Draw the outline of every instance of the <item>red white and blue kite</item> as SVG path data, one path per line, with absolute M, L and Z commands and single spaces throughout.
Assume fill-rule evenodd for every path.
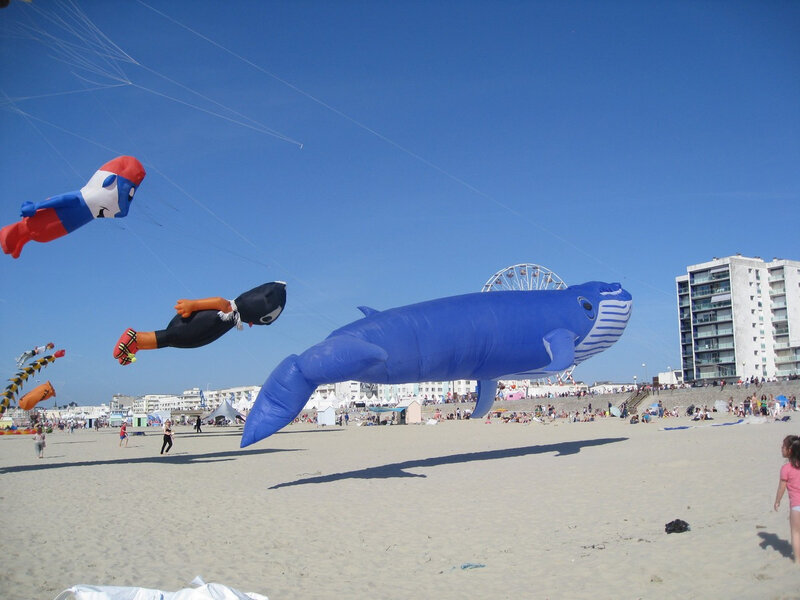
M 29 241 L 48 242 L 72 232 L 95 219 L 102 218 L 121 218 L 127 215 L 135 192 L 145 176 L 145 169 L 136 158 L 129 156 L 120 156 L 104 164 L 82 189 L 51 197 L 41 203 L 24 202 L 21 207 L 21 221 L 0 228 L 0 245 L 5 253 L 18 258 L 24 245 Z

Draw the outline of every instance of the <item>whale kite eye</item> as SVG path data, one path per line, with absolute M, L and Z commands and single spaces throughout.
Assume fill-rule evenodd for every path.
M 586 313 L 587 319 L 594 320 L 596 315 L 592 303 L 584 297 L 579 297 L 578 302 L 583 309 Z
M 109 188 L 114 185 L 117 176 L 114 174 L 110 174 L 112 175 L 107 176 L 103 182 L 102 187 L 105 188 Z
M 136 188 L 132 187 L 129 192 L 129 198 L 132 199 L 134 195 L 135 191 L 135 189 Z

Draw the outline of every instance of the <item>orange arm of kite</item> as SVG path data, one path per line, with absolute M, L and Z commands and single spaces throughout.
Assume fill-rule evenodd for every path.
M 194 312 L 201 310 L 216 310 L 226 312 L 230 312 L 232 308 L 229 301 L 219 297 L 192 300 L 182 299 L 178 300 L 175 306 L 176 312 L 186 319 Z

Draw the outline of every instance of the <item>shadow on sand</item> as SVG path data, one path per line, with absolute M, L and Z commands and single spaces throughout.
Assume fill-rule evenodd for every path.
M 793 558 L 793 552 L 790 542 L 781 538 L 776 534 L 764 532 L 759 532 L 758 537 L 762 540 L 759 545 L 762 549 L 766 549 L 770 548 L 787 558 Z
M 624 441 L 629 438 L 606 438 L 513 448 L 458 454 L 399 462 L 346 472 L 301 479 L 272 486 L 268 489 L 275 489 L 298 485 L 328 483 L 348 479 L 377 479 L 415 477 L 426 477 L 426 475 L 409 473 L 407 469 L 420 468 L 426 468 L 444 465 L 519 457 L 554 452 L 559 456 L 571 455 L 579 452 L 582 448 L 602 445 Z
M 218 436 L 226 437 L 231 436 L 241 437 L 244 428 L 239 427 L 228 431 L 210 430 L 199 433 L 194 431 L 188 432 L 181 432 L 175 435 L 176 439 L 181 438 L 198 438 Z M 276 433 L 275 435 L 306 434 L 319 434 L 329 432 L 342 432 L 343 428 L 323 428 L 317 429 L 285 430 Z M 161 436 L 160 432 L 156 435 Z
M 34 471 L 39 471 L 57 468 L 86 467 L 91 467 L 109 465 L 161 463 L 176 464 L 197 464 L 211 462 L 227 461 L 252 455 L 271 454 L 277 452 L 293 452 L 298 450 L 292 449 L 262 449 L 258 450 L 237 450 L 199 454 L 180 453 L 131 458 L 122 458 L 102 460 L 83 461 L 52 463 L 44 462 L 0 468 L 0 474 L 16 473 Z

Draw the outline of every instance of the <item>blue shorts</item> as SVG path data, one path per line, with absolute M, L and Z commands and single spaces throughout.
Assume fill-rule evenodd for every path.
M 793 506 L 789 509 L 792 511 L 796 511 L 800 512 L 800 505 L 796 506 Z

